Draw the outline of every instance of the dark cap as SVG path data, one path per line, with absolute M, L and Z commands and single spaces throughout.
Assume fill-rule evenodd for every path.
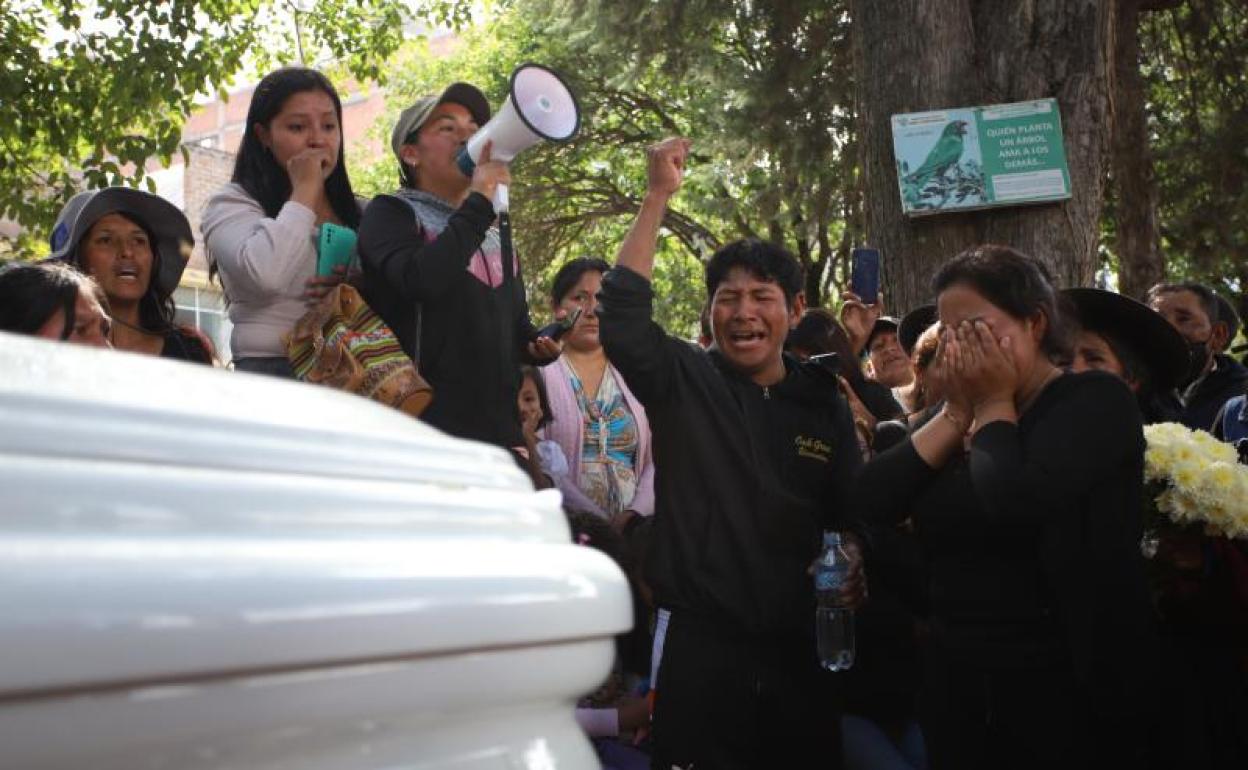
M 933 304 L 927 304 L 914 309 L 902 317 L 899 325 L 898 336 L 901 346 L 908 356 L 912 354 L 915 346 L 919 338 L 927 329 L 938 321 L 937 307 Z
M 897 333 L 901 323 L 896 318 L 887 316 L 882 316 L 875 321 L 870 333 L 868 335 L 863 347 L 863 354 L 868 353 L 872 342 L 875 337 L 881 333 L 886 332 Z
M 490 120 L 491 110 L 488 101 L 480 90 L 468 83 L 458 82 L 448 87 L 438 96 L 423 96 L 401 113 L 392 131 L 391 146 L 396 158 L 400 158 L 402 148 L 412 133 L 421 128 L 438 105 L 449 102 L 459 104 L 469 110 L 479 127 Z

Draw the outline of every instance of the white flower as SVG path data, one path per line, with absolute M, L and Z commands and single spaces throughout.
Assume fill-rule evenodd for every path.
M 1145 481 L 1165 481 L 1167 486 L 1154 501 L 1157 509 L 1177 524 L 1202 523 L 1211 534 L 1233 537 L 1248 537 L 1248 467 L 1238 464 L 1235 447 L 1218 441 L 1212 436 L 1201 431 L 1193 431 L 1174 422 L 1146 426 Z

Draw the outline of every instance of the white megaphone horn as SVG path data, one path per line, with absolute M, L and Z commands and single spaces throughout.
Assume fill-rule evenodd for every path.
M 512 74 L 508 97 L 496 115 L 472 136 L 457 157 L 458 168 L 467 176 L 471 177 L 486 141 L 492 142 L 490 159 L 507 163 L 524 150 L 542 141 L 565 142 L 576 136 L 580 126 L 580 110 L 576 98 L 560 76 L 549 68 L 533 63 L 521 64 Z M 496 191 L 494 204 L 497 212 L 509 210 L 507 186 L 499 184 Z

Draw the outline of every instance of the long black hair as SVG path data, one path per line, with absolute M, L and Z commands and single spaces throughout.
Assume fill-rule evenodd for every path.
M 60 310 L 65 322 L 59 339 L 66 340 L 73 331 L 76 321 L 76 304 L 79 293 L 85 291 L 93 295 L 107 314 L 108 302 L 93 280 L 68 265 L 55 262 L 13 264 L 0 271 L 0 330 L 33 335 Z
M 279 165 L 269 149 L 261 143 L 256 132 L 256 125 L 268 127 L 290 97 L 298 92 L 321 91 L 331 97 L 338 120 L 340 135 L 342 131 L 342 110 L 340 98 L 330 81 L 319 71 L 301 67 L 286 67 L 274 71 L 264 77 L 254 91 L 247 115 L 244 135 L 237 156 L 231 181 L 239 185 L 259 203 L 268 217 L 276 217 L 293 192 L 287 170 Z M 340 139 L 336 165 L 325 182 L 326 195 L 335 214 L 347 226 L 358 230 L 360 212 L 347 175 L 345 160 L 345 142 Z

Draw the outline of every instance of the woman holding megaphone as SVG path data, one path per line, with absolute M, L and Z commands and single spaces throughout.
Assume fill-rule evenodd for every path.
M 360 226 L 359 252 L 364 270 L 365 293 L 370 304 L 391 327 L 434 390 L 434 399 L 421 419 L 451 434 L 513 448 L 524 446 L 517 406 L 521 363 L 544 364 L 558 356 L 560 345 L 546 337 L 538 337 L 530 316 L 515 254 L 504 256 L 504 242 L 497 227 L 494 200 L 498 187 L 511 182 L 507 164 L 491 159 L 491 142 L 482 147 L 469 177 L 457 160 L 466 143 L 490 117 L 490 106 L 479 88 L 456 82 L 439 95 L 423 97 L 401 113 L 391 135 L 391 145 L 400 167 L 401 186 L 394 194 L 377 196 L 367 208 Z

